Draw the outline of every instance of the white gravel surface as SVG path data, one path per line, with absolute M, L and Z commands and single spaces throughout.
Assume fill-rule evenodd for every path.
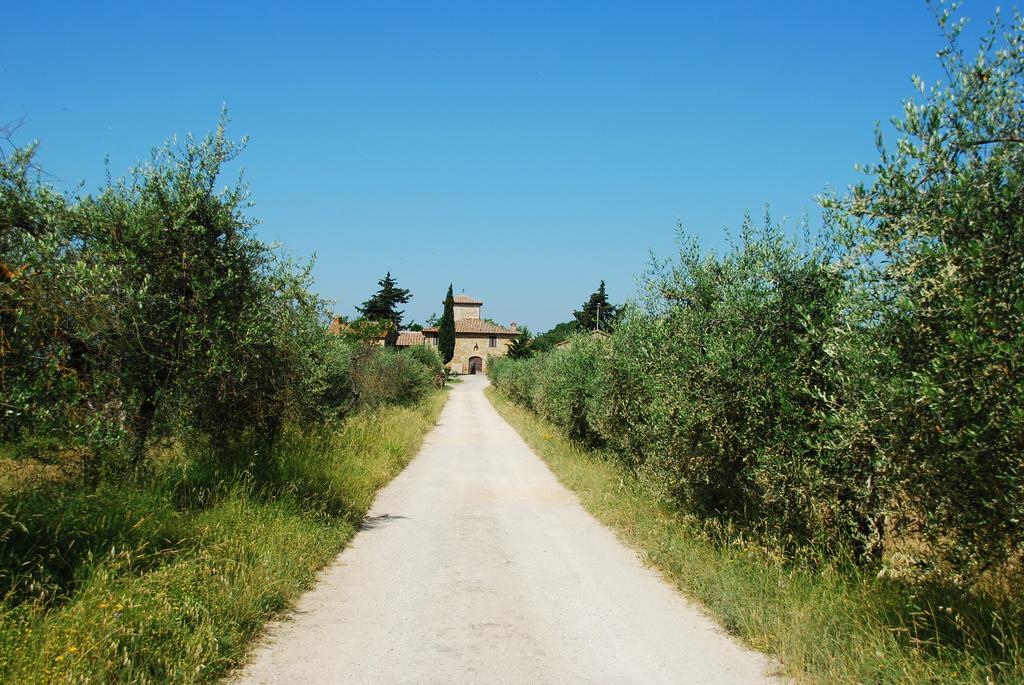
M 736 642 L 648 568 L 606 528 L 594 521 L 482 395 L 487 380 L 477 375 L 455 386 L 437 425 L 410 466 L 381 491 L 365 525 L 347 549 L 323 572 L 315 589 L 303 596 L 289 620 L 273 623 L 235 683 L 706 683 L 747 685 L 773 682 L 770 660 Z

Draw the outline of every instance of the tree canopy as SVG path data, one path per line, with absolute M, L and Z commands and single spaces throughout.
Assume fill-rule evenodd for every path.
M 360 306 L 356 308 L 364 318 L 374 321 L 389 322 L 393 325 L 387 335 L 386 341 L 389 346 L 393 346 L 401 326 L 401 322 L 404 311 L 396 309 L 398 305 L 407 303 L 411 297 L 410 290 L 397 287 L 396 281 L 388 271 L 386 276 L 378 281 L 379 290 Z
M 903 117 L 892 122 L 899 137 L 896 145 L 885 145 L 880 129 L 875 131 L 880 159 L 867 169 L 868 178 L 842 197 L 827 197 L 823 203 L 844 257 L 849 320 L 835 329 L 829 350 L 844 360 L 841 390 L 829 399 L 828 416 L 837 430 L 873 437 L 835 445 L 837 454 L 869 465 L 868 483 L 882 510 L 887 498 L 898 497 L 917 506 L 917 523 L 933 544 L 978 567 L 1020 552 L 1020 523 L 1024 515 L 1024 486 L 1020 447 L 1024 442 L 1024 347 L 1024 84 L 1024 19 L 1017 13 L 1009 25 L 996 17 L 974 52 L 966 52 L 960 38 L 966 19 L 953 17 L 956 6 L 939 4 L 935 10 L 947 44 L 938 54 L 946 78 L 929 88 L 915 77 L 916 97 L 904 103 Z
M 0 439 L 11 442 L 44 438 L 72 449 L 91 478 L 143 462 L 147 447 L 157 439 L 186 431 L 206 438 L 218 449 L 249 431 L 273 439 L 288 416 L 305 419 L 331 414 L 350 399 L 342 344 L 326 334 L 326 304 L 310 290 L 310 268 L 280 258 L 253 234 L 254 220 L 246 215 L 248 188 L 242 183 L 217 191 L 224 165 L 234 160 L 245 146 L 226 137 L 226 115 L 213 134 L 166 143 L 123 178 L 109 180 L 95 195 L 66 196 L 40 180 L 32 146 L 0 155 L 0 404 L 4 413 Z
M 605 282 L 601 279 L 598 290 L 594 292 L 578 311 L 574 311 L 577 329 L 583 331 L 603 330 L 607 331 L 612 329 L 615 320 L 618 314 L 619 308 L 611 304 L 608 299 L 605 288 Z
M 520 335 L 512 340 L 507 348 L 506 353 L 509 358 L 516 359 L 522 359 L 530 357 L 533 353 L 532 344 L 532 337 L 528 328 L 523 325 Z

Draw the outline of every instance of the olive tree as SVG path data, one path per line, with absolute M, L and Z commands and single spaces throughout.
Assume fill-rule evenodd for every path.
M 847 195 L 823 200 L 836 236 L 846 249 L 847 319 L 835 328 L 830 353 L 843 361 L 833 368 L 840 391 L 830 399 L 831 440 L 826 445 L 849 460 L 872 466 L 862 474 L 861 491 L 892 519 L 887 525 L 912 526 L 962 569 L 981 569 L 1018 551 L 1024 510 L 1024 464 L 1019 447 L 1024 443 L 1024 246 L 1024 19 L 1017 13 L 1009 23 L 996 16 L 975 53 L 966 52 L 960 40 L 965 21 L 954 17 L 955 6 L 933 5 L 947 44 L 939 54 L 945 78 L 929 88 L 917 78 L 918 95 L 905 103 L 903 116 L 893 121 L 899 139 L 890 147 L 878 132 L 879 161 L 867 169 L 868 177 Z

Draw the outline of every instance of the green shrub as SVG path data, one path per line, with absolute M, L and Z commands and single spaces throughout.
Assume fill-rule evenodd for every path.
M 224 449 L 248 432 L 279 434 L 288 419 L 327 419 L 352 402 L 343 342 L 326 337 L 327 304 L 311 292 L 310 268 L 283 259 L 253 235 L 254 220 L 246 215 L 248 190 L 242 183 L 216 191 L 224 165 L 236 158 L 243 146 L 226 138 L 223 119 L 215 134 L 166 144 L 123 179 L 110 182 L 94 195 L 66 198 L 41 181 L 34 168 L 32 147 L 0 158 L 0 362 L 0 396 L 4 397 L 0 439 L 13 441 L 52 439 L 63 448 L 46 457 L 86 468 L 93 482 L 123 470 L 128 457 L 139 467 L 157 439 L 188 433 Z
M 958 37 L 963 24 L 942 7 L 939 23 L 949 42 L 939 56 L 947 78 L 928 90 L 918 79 L 920 99 L 906 102 L 904 116 L 894 122 L 901 140 L 889 149 L 878 134 L 880 161 L 868 169 L 870 178 L 845 197 L 825 199 L 835 237 L 844 249 L 847 318 L 830 331 L 830 352 L 842 361 L 832 371 L 840 391 L 829 404 L 828 449 L 857 463 L 874 463 L 872 486 L 890 528 L 912 531 L 967 576 L 1024 552 L 1021 524 L 1024 519 L 1024 343 L 1024 91 L 1024 18 L 1016 13 L 1010 26 L 994 21 L 975 55 L 965 54 Z
M 791 552 L 850 554 L 861 564 L 878 568 L 886 549 L 911 555 L 909 565 L 945 582 L 971 583 L 993 567 L 1011 572 L 1024 550 L 1024 467 L 1020 447 L 1024 442 L 1024 100 L 1024 18 L 1016 14 L 1012 26 L 994 22 L 977 55 L 967 58 L 957 42 L 960 28 L 940 4 L 939 18 L 950 44 L 940 55 L 948 79 L 906 106 L 904 119 L 894 122 L 902 137 L 895 150 L 881 149 L 881 161 L 869 170 L 873 178 L 844 197 L 824 199 L 828 229 L 816 245 L 789 239 L 768 217 L 759 229 L 746 219 L 737 242 L 723 255 L 705 254 L 685 236 L 677 261 L 656 265 L 646 276 L 642 305 L 627 312 L 606 346 L 576 338 L 571 346 L 524 361 L 496 363 L 491 373 L 497 389 L 588 443 L 603 443 L 685 509 L 772 540 Z
M 665 373 L 658 373 L 659 366 L 669 363 L 662 355 L 667 343 L 666 327 L 661 319 L 633 307 L 626 309 L 611 340 L 611 350 L 607 357 L 606 376 L 602 382 L 603 391 L 599 403 L 595 408 L 593 422 L 596 429 L 613 453 L 630 468 L 638 469 L 650 463 L 655 464 L 662 460 L 661 446 L 665 444 L 673 426 L 668 400 L 673 386 Z
M 390 404 L 400 405 L 413 403 L 425 397 L 435 386 L 436 368 L 431 368 L 424 364 L 416 354 L 389 348 L 369 347 L 354 360 L 352 371 L 353 383 L 356 389 L 361 406 L 374 407 Z
M 570 338 L 571 345 L 544 355 L 533 368 L 537 370 L 532 381 L 534 394 L 533 404 L 538 412 L 566 430 L 575 439 L 594 446 L 602 441 L 594 426 L 593 410 L 601 395 L 605 381 L 604 369 L 609 346 L 606 338 L 585 333 L 581 333 Z
M 444 366 L 437 348 L 431 345 L 414 345 L 403 350 L 403 354 L 407 355 L 427 369 L 427 371 L 435 375 L 444 373 Z
M 660 319 L 661 346 L 647 373 L 659 420 L 652 435 L 654 452 L 644 462 L 662 473 L 675 497 L 698 514 L 744 520 L 781 539 L 793 536 L 801 540 L 849 539 L 858 528 L 838 515 L 837 493 L 822 471 L 814 442 L 819 423 L 820 394 L 829 392 L 818 370 L 824 358 L 819 327 L 835 316 L 839 290 L 838 278 L 821 252 L 788 240 L 768 218 L 759 230 L 747 219 L 737 244 L 722 257 L 702 256 L 695 243 L 684 241 L 678 261 L 664 271 L 649 275 L 648 317 Z M 651 326 L 628 329 L 622 338 L 634 331 L 644 334 Z M 640 350 L 642 341 L 629 341 L 628 346 Z
M 760 230 L 748 220 L 734 249 L 721 258 L 702 255 L 694 242 L 683 239 L 679 260 L 647 275 L 646 307 L 628 309 L 612 336 L 582 334 L 571 338 L 571 345 L 525 362 L 504 361 L 492 371 L 496 387 L 566 430 L 573 439 L 592 445 L 607 444 L 628 465 L 648 471 L 684 507 L 705 516 L 739 520 L 779 539 L 816 540 L 853 539 L 860 528 L 844 518 L 835 485 L 816 458 L 814 440 L 819 424 L 820 395 L 828 390 L 818 370 L 823 359 L 820 327 L 835 315 L 839 290 L 838 277 L 822 253 L 787 240 L 768 218 Z
M 538 364 L 541 357 L 536 357 L 528 359 L 514 359 L 502 357 L 490 361 L 487 368 L 487 373 L 493 385 L 498 388 L 512 400 L 530 409 L 534 409 L 529 391 L 533 365 Z

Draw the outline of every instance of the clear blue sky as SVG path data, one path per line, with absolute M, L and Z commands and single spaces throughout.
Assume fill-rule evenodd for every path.
M 767 201 L 777 217 L 818 219 L 813 197 L 829 185 L 842 189 L 855 179 L 853 163 L 874 161 L 873 123 L 899 113 L 914 72 L 934 80 L 939 36 L 925 2 L 863 0 L 859 2 L 580 2 L 92 3 L 22 2 L 6 6 L 0 52 L 0 122 L 25 117 L 19 141 L 41 140 L 40 162 L 66 189 L 103 183 L 105 155 L 118 176 L 169 135 L 210 131 L 224 102 L 232 116 L 232 134 L 252 139 L 241 161 L 252 187 L 261 238 L 282 242 L 297 256 L 317 255 L 316 289 L 349 316 L 387 270 L 414 293 L 405 317 L 420 320 L 438 309 L 448 283 L 486 302 L 483 315 L 543 330 L 570 316 L 604 278 L 613 301 L 630 298 L 650 252 L 671 255 L 677 219 L 711 247 L 721 247 L 726 227 L 736 228 L 746 208 L 758 215 Z M 967 0 L 963 8 L 977 30 L 991 17 L 995 2 Z

